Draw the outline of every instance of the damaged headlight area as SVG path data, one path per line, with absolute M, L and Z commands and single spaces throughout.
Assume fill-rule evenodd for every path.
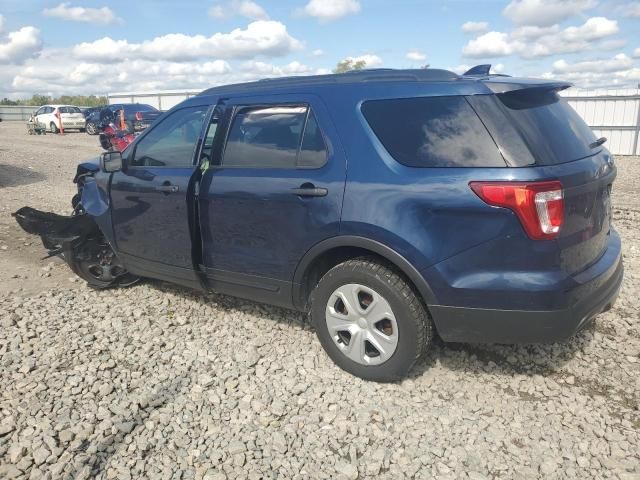
M 104 236 L 93 216 L 87 213 L 82 205 L 83 190 L 88 182 L 93 182 L 91 164 L 81 164 L 74 179 L 78 186 L 78 192 L 72 199 L 73 214 L 68 216 L 42 211 L 26 206 L 12 214 L 22 229 L 26 232 L 40 237 L 47 252 L 45 259 L 54 256 L 60 256 L 78 276 L 84 279 L 93 288 L 105 288 L 130 285 L 138 281 L 139 277 L 129 273 Z

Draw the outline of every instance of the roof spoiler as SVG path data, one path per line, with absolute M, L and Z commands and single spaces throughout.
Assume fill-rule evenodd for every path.
M 557 92 L 572 87 L 572 83 L 561 81 L 551 81 L 540 79 L 527 79 L 525 78 L 506 81 L 502 78 L 489 78 L 482 81 L 493 93 L 498 94 L 528 90 L 547 91 L 553 91 Z

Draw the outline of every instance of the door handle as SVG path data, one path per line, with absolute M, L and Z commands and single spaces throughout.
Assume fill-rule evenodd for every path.
M 304 184 L 302 187 L 296 188 L 291 189 L 291 193 L 298 196 L 303 197 L 322 197 L 328 195 L 328 189 L 326 188 L 316 187 L 312 184 Z
M 167 193 L 174 193 L 179 191 L 179 187 L 176 185 L 161 185 L 154 188 L 158 191 L 164 192 Z

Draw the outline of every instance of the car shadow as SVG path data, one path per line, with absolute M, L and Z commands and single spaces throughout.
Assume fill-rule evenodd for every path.
M 407 377 L 416 380 L 436 366 L 470 374 L 498 374 L 508 376 L 519 374 L 530 376 L 555 374 L 580 351 L 585 350 L 593 340 L 596 329 L 596 320 L 592 322 L 565 342 L 550 344 L 536 344 L 518 345 L 445 343 L 439 336 L 435 334 L 432 347 L 425 357 L 419 361 Z M 225 313 L 248 312 L 265 317 L 280 323 L 313 329 L 306 314 L 299 312 L 221 294 L 199 292 L 157 280 L 146 280 L 147 284 L 159 290 L 188 296 L 197 301 L 209 303 L 213 303 Z
M 45 175 L 36 171 L 26 168 L 18 167 L 11 165 L 0 164 L 0 188 L 25 185 L 40 182 L 46 179 Z
M 564 365 L 575 357 L 577 353 L 586 349 L 593 340 L 597 324 L 593 321 L 565 342 L 549 344 L 478 344 L 446 343 L 436 335 L 431 351 L 416 366 L 411 373 L 410 377 L 419 377 L 427 371 L 437 365 L 452 370 L 473 374 L 484 374 L 489 373 L 510 376 L 515 374 L 531 376 L 556 374 L 562 369 Z

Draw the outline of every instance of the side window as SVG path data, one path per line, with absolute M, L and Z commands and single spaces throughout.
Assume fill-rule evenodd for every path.
M 43 108 L 45 107 L 42 107 L 38 109 L 34 115 L 35 116 L 41 115 L 43 114 L 45 109 Z
M 307 106 L 286 106 L 269 106 L 239 107 L 233 119 L 227 139 L 222 165 L 238 167 L 276 168 L 295 168 L 298 150 L 307 112 Z
M 313 112 L 310 109 L 305 128 L 300 151 L 298 157 L 298 167 L 305 168 L 317 168 L 321 167 L 326 163 L 327 157 L 327 151 L 324 139 Z
M 191 166 L 195 147 L 202 127 L 207 107 L 189 107 L 178 110 L 166 117 L 158 124 L 144 137 L 137 143 L 131 165 L 138 166 L 180 167 Z
M 506 167 L 505 162 L 493 140 L 479 118 L 463 96 L 444 96 L 442 97 L 425 97 L 398 99 L 372 100 L 362 104 L 362 112 L 371 129 L 391 156 L 398 162 L 411 167 Z

